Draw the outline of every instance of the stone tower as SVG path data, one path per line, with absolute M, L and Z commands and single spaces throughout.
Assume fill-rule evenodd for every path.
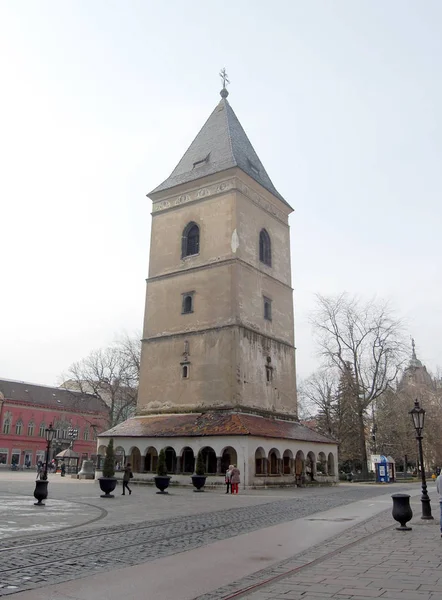
M 236 464 L 242 472 L 241 486 L 303 485 L 307 479 L 333 482 L 337 480 L 337 445 L 335 441 L 300 424 L 297 419 L 294 331 L 288 217 L 293 210 L 275 188 L 227 100 L 227 89 L 221 91 L 221 100 L 170 176 L 149 195 L 153 203 L 149 276 L 147 282 L 146 302 L 137 415 L 99 435 L 97 454 L 104 457 L 107 443 L 113 438 L 120 464 L 129 463 L 138 481 L 153 481 L 159 454 L 164 449 L 167 470 L 175 483 L 188 485 L 200 452 L 208 483 L 215 486 L 224 484 L 224 473 L 230 464 Z
M 293 210 L 275 188 L 227 99 L 228 91 L 223 87 L 220 101 L 170 176 L 149 194 L 153 204 L 149 274 L 147 286 L 137 415 L 231 410 L 297 418 L 293 308 L 288 217 Z

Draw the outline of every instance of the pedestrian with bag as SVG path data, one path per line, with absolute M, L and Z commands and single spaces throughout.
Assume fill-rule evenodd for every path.
M 240 470 L 235 466 L 237 465 L 232 465 L 231 468 L 230 480 L 231 486 L 231 494 L 238 494 L 238 490 L 240 481 Z
M 227 470 L 225 475 L 226 491 L 225 493 L 228 494 L 230 490 L 231 482 L 231 472 L 232 466 L 230 465 Z
M 130 495 L 132 492 L 128 485 L 129 482 L 132 477 L 133 479 L 133 474 L 131 469 L 131 465 L 129 462 L 124 469 L 123 482 L 123 490 L 122 495 L 125 495 L 125 489 L 127 489 Z

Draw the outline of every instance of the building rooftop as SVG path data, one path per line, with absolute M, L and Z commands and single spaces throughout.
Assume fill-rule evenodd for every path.
M 285 204 L 290 206 L 276 189 L 266 171 L 227 99 L 227 89 L 221 92 L 222 98 L 169 177 L 148 195 L 166 190 L 182 184 L 194 181 L 206 176 L 218 173 L 234 167 L 239 168 Z
M 87 394 L 72 390 L 6 379 L 0 379 L 0 393 L 4 396 L 5 400 L 9 400 L 19 402 L 26 402 L 35 405 L 78 412 L 91 412 L 108 413 L 108 408 L 102 400 L 91 394 Z
M 313 442 L 336 444 L 336 441 L 310 429 L 297 422 L 274 419 L 242 413 L 231 413 L 212 411 L 213 412 L 165 415 L 139 416 L 128 420 L 101 434 L 102 437 L 169 437 L 238 435 L 290 439 Z

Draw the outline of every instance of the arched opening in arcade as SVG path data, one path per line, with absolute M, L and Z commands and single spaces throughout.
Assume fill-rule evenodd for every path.
M 116 470 L 120 470 L 124 469 L 125 461 L 125 453 L 124 449 L 120 446 L 119 446 L 115 448 L 115 462 Z
M 156 472 L 158 457 L 158 453 L 155 447 L 148 447 L 145 454 L 144 461 L 144 471 L 149 473 Z
M 195 467 L 195 458 L 193 450 L 189 447 L 185 447 L 181 453 L 181 470 L 183 474 L 193 474 Z
M 293 457 L 293 453 L 289 450 L 285 450 L 283 454 L 283 474 L 286 475 L 291 475 L 292 473 Z
M 318 459 L 316 465 L 316 471 L 318 475 L 327 475 L 327 461 L 326 456 L 324 452 L 320 452 L 318 455 Z
M 299 450 L 296 454 L 295 459 L 295 475 L 297 484 L 299 485 L 302 483 L 305 476 L 305 457 L 303 452 Z
M 310 481 L 314 481 L 316 474 L 316 459 L 315 454 L 311 451 L 307 453 L 306 468 L 306 475 Z
M 201 450 L 203 461 L 205 466 L 205 470 L 206 474 L 216 474 L 217 470 L 217 459 L 215 451 L 210 447 L 205 447 Z
M 140 473 L 141 471 L 141 454 L 140 450 L 136 447 L 132 447 L 129 453 L 129 458 L 127 462 L 131 464 L 132 471 L 135 473 Z
M 228 469 L 230 465 L 237 465 L 237 453 L 235 449 L 229 446 L 225 448 L 222 452 L 221 459 L 221 473 L 225 473 Z
M 268 459 L 270 475 L 279 475 L 280 473 L 279 463 L 280 461 L 280 454 L 278 450 L 277 449 L 273 449 L 271 450 L 270 450 Z
M 334 457 L 333 453 L 330 452 L 328 455 L 328 459 L 327 463 L 328 474 L 331 476 L 335 476 L 335 464 Z
M 171 447 L 166 447 L 165 450 L 165 457 L 167 472 L 170 474 L 175 473 L 176 469 L 176 454 L 175 450 Z
M 255 474 L 258 475 L 265 475 L 266 473 L 266 457 L 264 449 L 260 446 L 255 452 Z

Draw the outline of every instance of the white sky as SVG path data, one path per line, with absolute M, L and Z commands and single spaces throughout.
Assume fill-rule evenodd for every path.
M 167 177 L 220 98 L 218 71 L 225 65 L 231 80 L 229 100 L 275 185 L 296 210 L 291 219 L 293 277 L 299 374 L 306 375 L 317 366 L 308 318 L 316 292 L 327 294 L 343 292 L 391 299 L 416 339 L 419 357 L 432 369 L 442 362 L 441 208 L 442 70 L 442 3 L 438 0 L 390 0 L 386 2 L 367 0 L 226 0 L 222 2 L 126 0 L 1 1 L 0 6 L 0 376 L 53 385 L 72 362 L 109 343 L 120 333 L 141 331 L 148 264 L 151 202 L 144 195 Z

